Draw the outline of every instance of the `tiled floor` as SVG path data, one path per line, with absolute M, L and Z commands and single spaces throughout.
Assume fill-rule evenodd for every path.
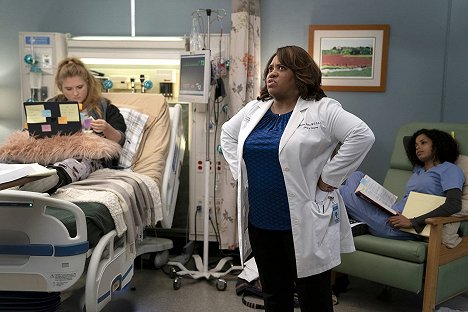
M 227 287 L 226 291 L 218 291 L 214 282 L 203 279 L 195 280 L 187 278 L 182 280 L 181 288 L 175 291 L 173 287 L 173 280 L 160 269 L 152 269 L 144 257 L 140 268 L 138 263 L 130 286 L 115 294 L 113 300 L 105 306 L 103 312 L 193 312 L 240 312 L 257 311 L 244 305 L 240 297 L 235 294 L 236 275 L 226 275 Z M 405 291 L 385 287 L 375 283 L 351 277 L 347 291 L 339 295 L 339 303 L 334 307 L 335 312 L 373 312 L 377 311 L 388 312 L 414 312 L 421 311 L 422 297 Z M 468 311 L 468 291 L 437 307 L 440 312 Z M 63 301 L 60 312 L 70 312 L 79 311 L 79 305 L 80 289 Z

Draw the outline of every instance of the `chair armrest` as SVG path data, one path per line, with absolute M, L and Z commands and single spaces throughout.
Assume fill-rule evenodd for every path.
M 468 216 L 451 216 L 447 217 L 439 217 L 427 218 L 425 221 L 426 223 L 431 225 L 431 230 L 429 238 L 428 253 L 428 262 L 431 262 L 438 267 L 439 266 L 468 255 L 468 236 L 462 238 L 462 242 L 458 246 L 454 248 L 449 248 L 442 244 L 442 233 L 444 224 L 453 223 L 455 222 L 466 221 L 468 220 Z
M 451 216 L 447 217 L 437 217 L 429 218 L 425 219 L 425 223 L 433 226 L 438 225 L 464 221 L 468 221 L 468 216 Z

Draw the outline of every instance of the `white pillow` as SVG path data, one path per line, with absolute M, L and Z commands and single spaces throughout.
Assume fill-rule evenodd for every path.
M 144 114 L 132 109 L 128 108 L 120 108 L 120 112 L 124 118 L 127 128 L 125 133 L 126 137 L 126 142 L 124 143 L 122 151 L 119 159 L 118 166 L 126 169 L 131 167 L 134 162 L 134 157 L 137 151 L 142 138 L 146 123 L 148 119 L 148 115 Z
M 459 155 L 456 164 L 464 171 L 465 180 L 462 192 L 462 207 L 461 211 L 452 216 L 461 216 L 468 215 L 468 156 L 464 155 Z M 461 222 L 456 222 L 454 223 L 447 224 L 443 226 L 442 238 L 443 244 L 450 248 L 454 248 L 460 243 L 461 239 L 457 233 Z

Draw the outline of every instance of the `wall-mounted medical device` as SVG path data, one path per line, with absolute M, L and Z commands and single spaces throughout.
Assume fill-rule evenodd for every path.
M 61 33 L 31 32 L 19 32 L 19 39 L 20 67 L 21 88 L 22 92 L 21 97 L 23 102 L 28 101 L 42 101 L 58 92 L 54 80 L 58 63 L 67 56 L 68 52 L 67 53 L 66 35 Z
M 210 50 L 203 50 L 193 52 L 181 53 L 180 58 L 180 71 L 179 94 L 179 101 L 183 101 L 197 103 L 208 103 L 210 90 L 211 74 L 211 67 Z

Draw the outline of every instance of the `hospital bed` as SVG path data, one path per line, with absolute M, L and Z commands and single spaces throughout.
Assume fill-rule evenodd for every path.
M 89 182 L 93 184 L 92 178 L 73 183 L 51 195 L 10 189 L 0 191 L 0 292 L 62 292 L 71 288 L 85 272 L 86 278 L 84 303 L 87 311 L 99 311 L 111 300 L 113 293 L 125 287 L 130 281 L 133 275 L 135 257 L 144 253 L 166 251 L 172 247 L 172 241 L 157 237 L 143 237 L 141 225 L 153 227 L 158 220 L 163 228 L 171 228 L 179 182 L 179 175 L 185 149 L 185 140 L 182 127 L 180 105 L 169 108 L 164 98 L 156 94 L 105 94 L 123 112 L 136 112 L 148 117 L 139 140 L 141 145 L 135 147 L 135 154 L 132 158 L 131 169 L 122 170 L 125 178 L 143 181 L 141 187 L 151 190 L 151 183 L 155 183 L 157 192 L 151 192 L 150 201 L 154 207 L 148 207 L 140 216 L 140 225 L 128 224 L 129 219 L 138 224 L 138 216 L 134 211 L 142 210 L 141 207 L 128 207 L 125 230 L 113 220 L 115 212 L 105 212 L 101 221 L 84 214 L 91 205 L 102 208 L 103 204 L 96 201 L 95 193 L 105 197 L 116 196 L 113 191 L 89 189 L 92 199 L 72 201 L 64 199 L 76 193 L 86 193 Z M 102 232 L 90 235 L 93 226 Z M 119 173 L 116 174 L 119 185 L 123 185 Z M 90 236 L 99 238 L 96 242 L 90 243 Z M 114 226 L 110 228 L 104 225 L 110 223 Z M 65 215 L 67 220 L 57 218 Z

